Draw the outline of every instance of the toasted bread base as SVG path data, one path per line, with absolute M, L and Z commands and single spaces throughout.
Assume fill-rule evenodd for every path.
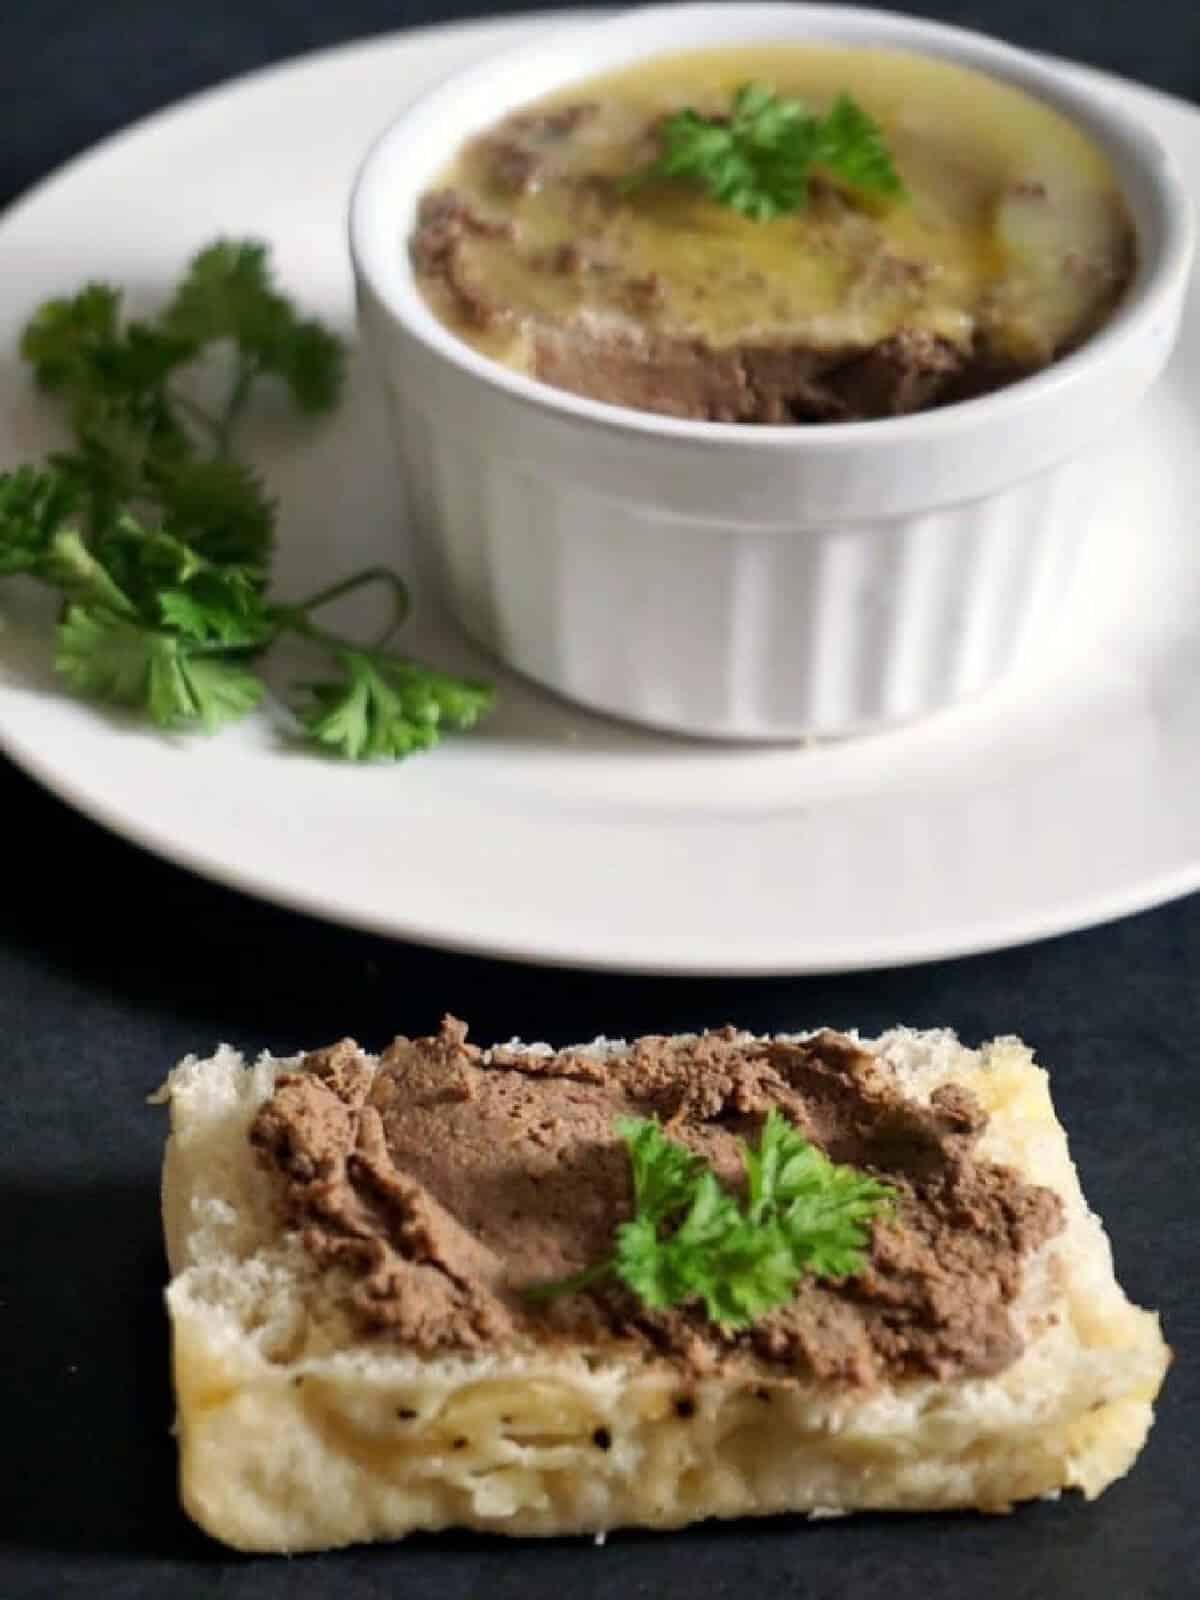
M 345 1318 L 337 1277 L 316 1269 L 297 1237 L 280 1233 L 271 1176 L 257 1166 L 246 1135 L 285 1061 L 245 1065 L 233 1050 L 181 1064 L 167 1081 L 172 1123 L 162 1182 L 182 1497 L 188 1513 L 213 1536 L 244 1551 L 302 1551 L 458 1526 L 514 1535 L 593 1534 L 624 1526 L 670 1528 L 706 1518 L 796 1512 L 819 1516 L 861 1510 L 1008 1509 L 1016 1502 L 1078 1488 L 1091 1499 L 1130 1468 L 1144 1441 L 1169 1357 L 1155 1317 L 1130 1305 L 1115 1281 L 1107 1239 L 1084 1201 L 1042 1072 L 1019 1041 L 1007 1039 L 970 1052 L 947 1033 L 898 1030 L 863 1045 L 889 1064 L 915 1099 L 952 1080 L 972 1090 L 991 1116 L 979 1153 L 1058 1191 L 1066 1205 L 1066 1229 L 1029 1261 L 1015 1317 L 1027 1343 L 1020 1359 L 996 1377 L 942 1382 L 923 1379 L 865 1393 L 712 1378 L 688 1381 L 681 1406 L 681 1375 L 660 1358 L 614 1358 L 610 1351 L 541 1349 L 483 1357 L 424 1358 L 379 1338 L 367 1342 Z M 623 1044 L 598 1041 L 598 1056 L 622 1051 Z

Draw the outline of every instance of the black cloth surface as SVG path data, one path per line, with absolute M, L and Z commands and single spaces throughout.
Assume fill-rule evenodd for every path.
M 757 1597 L 1162 1600 L 1200 1595 L 1200 1504 L 1194 1446 L 1200 1439 L 1200 1319 L 1194 1154 L 1200 1097 L 1200 897 L 1054 942 L 957 962 L 839 978 L 679 982 L 542 970 L 425 951 L 325 926 L 214 888 L 105 835 L 0 761 L 0 810 L 8 846 L 0 893 L 0 1398 L 0 1594 L 9 1597 L 207 1595 L 314 1600 L 336 1595 L 422 1600 L 538 1600 L 538 1596 Z M 737 1022 L 761 1030 L 817 1025 L 953 1025 L 967 1041 L 1019 1031 L 1050 1067 L 1089 1197 L 1110 1223 L 1121 1276 L 1134 1299 L 1161 1309 L 1177 1358 L 1150 1443 L 1134 1473 L 1091 1508 L 1075 1499 L 998 1518 L 867 1519 L 807 1526 L 793 1518 L 591 1543 L 525 1544 L 457 1536 L 291 1562 L 230 1557 L 192 1529 L 176 1505 L 156 1188 L 164 1118 L 143 1101 L 179 1055 L 227 1041 L 284 1052 L 352 1032 L 368 1045 L 433 1026 L 446 1008 L 469 1018 L 476 1037 L 581 1038 Z M 0 7 L 0 204 L 105 133 L 186 93 L 255 66 L 350 38 L 471 13 L 477 6 L 378 0 L 6 0 Z M 1200 100 L 1200 10 L 1192 0 L 1105 7 L 1079 0 L 963 0 L 917 9 L 1100 65 Z

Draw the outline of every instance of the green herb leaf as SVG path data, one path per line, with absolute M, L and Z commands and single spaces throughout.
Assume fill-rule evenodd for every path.
M 77 694 L 105 702 L 146 708 L 150 695 L 150 677 L 157 646 L 157 635 L 140 624 L 119 613 L 96 606 L 71 605 L 59 627 L 56 666 Z
M 622 1116 L 615 1122 L 616 1130 L 625 1142 L 630 1156 L 635 1212 L 640 1217 L 655 1225 L 687 1205 L 700 1175 L 706 1170 L 702 1159 L 679 1144 L 665 1138 L 656 1121 Z
M 335 654 L 343 674 L 340 678 L 301 685 L 309 698 L 298 714 L 310 741 L 327 751 L 353 761 L 400 757 L 435 745 L 443 728 L 462 730 L 471 727 L 492 701 L 490 688 L 453 677 L 383 653 L 339 649 Z
M 162 590 L 157 597 L 161 621 L 185 638 L 242 650 L 260 648 L 272 640 L 278 628 L 275 618 L 261 597 L 255 573 L 248 570 L 231 566 L 223 569 L 206 569 L 189 580 L 185 587 Z
M 37 572 L 49 553 L 56 532 L 76 508 L 78 498 L 71 484 L 62 474 L 52 469 L 41 470 L 31 467 L 22 467 L 12 472 L 0 474 L 0 576 Z
M 773 1219 L 787 1238 L 790 1249 L 805 1270 L 820 1276 L 838 1277 L 851 1275 L 861 1267 L 861 1250 L 867 1241 L 869 1222 L 888 1205 L 892 1191 L 877 1179 L 850 1166 L 834 1164 L 773 1107 L 766 1120 L 757 1152 L 743 1141 L 741 1148 L 748 1179 L 749 1216 L 756 1223 Z
M 235 345 L 249 373 L 269 373 L 285 381 L 299 410 L 312 415 L 328 410 L 336 403 L 343 377 L 344 357 L 341 342 L 316 321 L 300 318 L 287 299 L 275 290 L 264 244 L 253 241 L 234 242 L 220 240 L 195 257 L 164 318 L 169 331 L 200 346 L 227 339 Z
M 137 440 L 137 452 L 142 455 L 152 444 L 159 449 L 177 451 L 186 447 L 186 434 L 174 416 L 166 395 L 167 378 L 196 355 L 193 343 L 166 330 L 136 322 L 120 327 L 121 294 L 111 287 L 93 283 L 73 298 L 46 302 L 23 331 L 20 349 L 42 386 L 63 398 L 80 439 L 95 438 L 120 457 L 127 454 L 128 439 Z
M 238 662 L 212 655 L 188 654 L 180 647 L 175 658 L 176 672 L 172 690 L 174 698 L 168 705 L 167 718 L 172 725 L 198 720 L 207 732 L 214 732 L 226 723 L 240 719 L 260 703 L 266 687 L 257 676 Z M 152 706 L 154 721 L 164 722 L 164 717 Z
M 708 1320 L 729 1328 L 741 1327 L 790 1298 L 802 1276 L 847 1277 L 861 1270 L 871 1221 L 889 1207 L 894 1191 L 871 1175 L 830 1161 L 773 1107 L 765 1121 L 757 1149 L 740 1144 L 747 1180 L 746 1204 L 740 1204 L 702 1159 L 666 1137 L 655 1120 L 621 1118 L 615 1125 L 631 1156 L 634 1215 L 617 1228 L 613 1254 L 605 1261 L 562 1282 L 534 1286 L 529 1292 L 535 1300 L 576 1292 L 605 1277 L 616 1276 L 653 1310 L 698 1299 Z
M 162 526 L 145 526 L 132 512 L 120 511 L 116 516 L 94 532 L 88 543 L 89 552 L 111 580 L 128 598 L 137 614 L 150 623 L 158 619 L 158 593 L 164 588 L 185 583 L 207 567 L 204 558 Z
M 261 377 L 282 380 L 298 410 L 314 414 L 335 404 L 343 379 L 343 346 L 321 323 L 302 317 L 274 285 L 266 248 L 255 241 L 219 241 L 195 257 L 164 315 L 153 321 L 124 321 L 120 291 L 100 283 L 44 305 L 27 325 L 20 346 L 40 385 L 60 401 L 74 439 L 46 465 L 0 474 L 0 577 L 26 573 L 59 591 L 67 603 L 57 640 L 57 668 L 77 694 L 130 708 L 161 727 L 214 729 L 253 708 L 265 687 L 245 662 L 290 631 L 335 657 L 342 676 L 310 686 L 302 720 L 314 745 L 348 759 L 395 758 L 435 744 L 443 731 L 470 728 L 491 705 L 492 690 L 378 649 L 361 650 L 313 623 L 310 613 L 363 584 L 386 580 L 393 595 L 394 627 L 403 617 L 405 588 L 396 574 L 373 568 L 326 589 L 303 605 L 279 606 L 266 597 L 276 509 L 253 471 L 232 454 L 235 429 Z M 234 371 L 224 405 L 213 414 L 184 389 L 185 369 L 219 343 L 234 347 Z
M 245 714 L 260 701 L 265 686 L 239 664 L 191 652 L 183 640 L 98 606 L 71 605 L 59 627 L 56 665 L 68 682 L 82 696 L 139 710 L 160 727 L 172 728 L 198 724 L 210 731 Z
M 191 458 L 154 463 L 151 474 L 154 493 L 174 534 L 211 562 L 219 564 L 229 562 L 265 567 L 271 554 L 275 509 L 254 472 L 243 463 L 229 457 Z
M 656 160 L 624 180 L 619 187 L 627 193 L 653 181 L 679 179 L 696 183 L 713 199 L 761 222 L 803 208 L 813 168 L 820 168 L 859 191 L 900 199 L 906 194 L 888 151 L 881 127 L 847 95 L 840 95 L 825 117 L 812 113 L 801 99 L 776 96 L 764 83 L 746 83 L 736 91 L 728 117 L 706 118 L 690 107 L 665 117 L 658 130 L 663 151 Z
M 844 94 L 838 97 L 827 116 L 818 123 L 814 136 L 813 161 L 858 190 L 893 197 L 900 197 L 905 193 L 904 186 L 895 168 L 881 128 L 848 96 Z
M 117 343 L 121 295 L 109 286 L 93 282 L 71 299 L 55 299 L 44 303 L 27 326 L 20 342 L 20 355 L 31 364 L 38 383 L 52 391 L 92 384 L 97 363 L 107 358 Z
M 137 606 L 114 579 L 111 572 L 94 554 L 77 528 L 67 527 L 59 530 L 51 542 L 44 566 L 44 575 L 65 593 L 83 604 L 96 604 L 122 616 L 137 618 Z

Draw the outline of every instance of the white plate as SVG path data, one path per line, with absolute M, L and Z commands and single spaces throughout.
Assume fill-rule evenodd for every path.
M 0 744 L 15 761 L 86 814 L 165 857 L 250 892 L 357 926 L 464 949 L 555 962 L 678 973 L 810 972 L 877 966 L 979 951 L 1088 925 L 1200 887 L 1200 297 L 1192 293 L 1180 353 L 1135 430 L 1107 452 L 1113 480 L 1089 566 L 1063 608 L 1062 629 L 1023 676 L 984 702 L 907 731 L 819 749 L 732 749 L 655 737 L 589 716 L 500 674 L 501 705 L 484 730 L 394 768 L 347 769 L 289 749 L 284 716 L 271 711 L 213 740 L 160 738 L 73 702 L 54 684 L 40 599 L 10 582 L 0 600 Z M 193 100 L 114 139 L 51 179 L 0 222 L 0 465 L 42 453 L 54 431 L 11 351 L 31 307 L 89 275 L 135 286 L 135 300 L 163 292 L 192 251 L 218 233 L 268 237 L 287 286 L 318 312 L 349 325 L 353 310 L 342 219 L 351 175 L 368 141 L 407 96 L 461 63 L 547 22 L 528 18 L 400 35 L 301 60 Z M 247 443 L 283 502 L 280 587 L 295 596 L 371 560 L 406 561 L 397 491 L 368 376 L 357 372 L 340 418 L 312 433 L 274 421 Z M 1200 190 L 1200 112 L 1149 91 L 1104 80 L 1171 145 Z M 489 672 L 420 594 L 411 649 Z

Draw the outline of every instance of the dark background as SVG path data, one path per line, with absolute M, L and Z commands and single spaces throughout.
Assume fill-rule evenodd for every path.
M 250 902 L 157 862 L 70 813 L 0 759 L 0 1204 L 0 1435 L 12 1482 L 0 1495 L 0 1594 L 10 1597 L 205 1595 L 533 1600 L 569 1589 L 573 1595 L 797 1597 L 1148 1600 L 1200 1596 L 1200 1513 L 1195 1446 L 1200 1443 L 1195 1132 L 1200 1099 L 1200 898 L 1098 930 L 980 959 L 842 978 L 713 982 L 605 977 L 458 958 L 352 934 Z M 163 1118 L 142 1101 L 178 1056 L 225 1041 L 284 1052 L 351 1032 L 373 1047 L 397 1030 L 424 1031 L 449 1007 L 469 1018 L 477 1037 L 581 1038 L 737 1022 L 761 1030 L 819 1025 L 951 1024 L 971 1043 L 998 1032 L 1021 1032 L 1046 1060 L 1091 1201 L 1110 1223 L 1122 1277 L 1133 1298 L 1162 1309 L 1177 1356 L 1157 1426 L 1137 1470 L 1091 1508 L 1073 1500 L 1000 1518 L 869 1519 L 809 1527 L 788 1519 L 663 1536 L 524 1546 L 461 1536 L 294 1562 L 229 1558 L 190 1527 L 175 1504 L 156 1190 Z M 184 94 L 259 65 L 356 36 L 479 12 L 479 4 L 413 5 L 374 0 L 0 0 L 0 205 L 96 139 Z M 1081 0 L 978 0 L 913 9 L 1077 58 L 1200 100 L 1200 9 L 1195 0 L 1148 0 L 1121 6 Z

